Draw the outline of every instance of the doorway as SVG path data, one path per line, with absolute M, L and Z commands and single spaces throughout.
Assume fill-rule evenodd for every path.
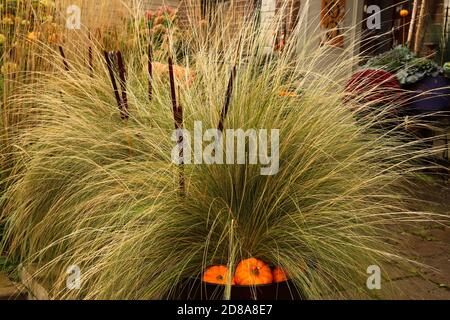
M 398 45 L 406 44 L 412 12 L 412 1 L 400 0 L 364 0 L 363 15 L 361 49 L 361 53 L 366 56 L 373 56 L 387 51 Z M 381 19 L 381 25 L 374 28 L 366 23 L 368 20 L 374 13 L 368 10 L 372 6 L 378 6 Z M 407 15 L 402 17 L 400 13 L 403 10 L 407 10 Z

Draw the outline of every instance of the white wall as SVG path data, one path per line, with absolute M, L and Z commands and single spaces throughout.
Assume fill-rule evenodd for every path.
M 325 48 L 327 50 L 326 53 L 314 67 L 318 70 L 327 70 L 335 66 L 337 62 L 346 61 L 355 58 L 359 53 L 359 36 L 361 32 L 361 22 L 363 15 L 363 9 L 362 0 L 346 0 L 346 14 L 343 27 L 344 41 L 344 47 L 342 48 L 329 46 Z M 308 42 L 312 38 L 316 43 L 315 45 L 311 44 L 311 50 L 315 50 L 320 45 L 321 39 L 321 35 L 326 32 L 321 28 L 320 24 L 322 5 L 322 1 L 314 0 L 303 0 L 302 4 L 309 4 L 307 16 L 307 25 L 306 38 Z M 352 63 L 345 63 L 345 69 L 343 65 L 340 76 L 347 77 L 354 72 L 355 66 L 352 67 Z
M 363 14 L 363 0 L 346 0 L 346 6 L 347 14 L 344 23 L 347 32 L 345 36 L 345 44 L 347 47 L 353 43 L 356 39 L 361 30 L 360 25 Z M 313 37 L 317 37 L 318 33 L 322 31 L 320 27 L 320 21 L 322 1 L 320 0 L 302 0 L 301 5 L 300 14 L 302 14 L 303 10 L 307 10 L 307 13 L 305 17 L 306 21 L 302 24 L 307 26 L 307 30 L 305 30 L 306 37 L 310 38 Z M 261 24 L 263 28 L 267 28 L 272 22 L 275 16 L 276 0 L 262 0 L 261 11 Z
M 261 3 L 261 27 L 263 30 L 267 30 L 267 32 L 271 32 L 270 27 L 271 29 L 271 24 L 274 19 L 275 15 L 276 7 L 276 0 L 262 0 Z M 273 40 L 271 37 L 267 44 L 267 47 L 264 49 L 268 52 L 271 52 L 273 48 Z

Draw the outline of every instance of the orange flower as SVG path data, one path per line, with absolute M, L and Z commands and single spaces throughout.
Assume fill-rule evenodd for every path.
M 279 96 L 284 97 L 295 97 L 298 95 L 294 92 L 286 91 L 287 90 L 282 90 L 279 92 Z
M 39 32 L 37 32 L 33 31 L 33 32 L 28 33 L 27 38 L 27 40 L 32 41 L 34 41 L 38 40 L 39 36 Z

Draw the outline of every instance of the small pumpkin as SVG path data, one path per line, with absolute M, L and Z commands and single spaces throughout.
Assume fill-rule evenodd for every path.
M 277 283 L 282 282 L 284 282 L 288 280 L 287 275 L 284 270 L 279 267 L 276 267 L 273 271 L 273 281 Z
M 255 258 L 250 258 L 241 261 L 238 265 L 235 272 L 235 281 L 237 285 L 261 285 L 268 284 L 272 283 L 273 279 L 272 271 L 269 266 L 262 261 Z
M 226 266 L 220 265 L 218 266 L 212 266 L 206 269 L 203 275 L 203 281 L 207 283 L 226 285 L 228 282 L 228 269 Z M 232 279 L 231 284 L 234 285 L 234 279 Z
M 403 9 L 401 10 L 400 11 L 400 16 L 403 17 L 403 18 L 408 16 L 409 15 L 409 11 L 407 9 Z

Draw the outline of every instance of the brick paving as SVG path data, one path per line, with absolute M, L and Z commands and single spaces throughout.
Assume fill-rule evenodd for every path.
M 386 289 L 382 288 L 383 298 L 390 299 L 440 299 L 450 300 L 450 224 L 446 223 L 446 225 L 435 223 L 436 224 L 423 225 L 404 230 L 401 234 L 400 253 L 405 257 L 422 264 L 410 268 L 406 270 L 397 268 L 397 270 L 391 274 L 391 282 L 385 285 Z M 429 184 L 425 183 L 415 196 L 419 201 L 413 208 L 417 210 L 429 210 L 450 217 L 450 188 L 449 183 L 445 182 L 440 184 Z M 429 201 L 425 203 L 420 201 Z
M 404 248 L 401 253 L 405 257 L 422 264 L 403 269 L 397 266 L 391 265 L 391 272 L 390 270 L 391 281 L 387 283 L 383 283 L 380 292 L 380 296 L 384 299 L 403 299 L 426 300 L 434 299 L 443 300 L 450 300 L 450 227 L 434 227 L 426 227 L 405 232 L 402 235 Z

